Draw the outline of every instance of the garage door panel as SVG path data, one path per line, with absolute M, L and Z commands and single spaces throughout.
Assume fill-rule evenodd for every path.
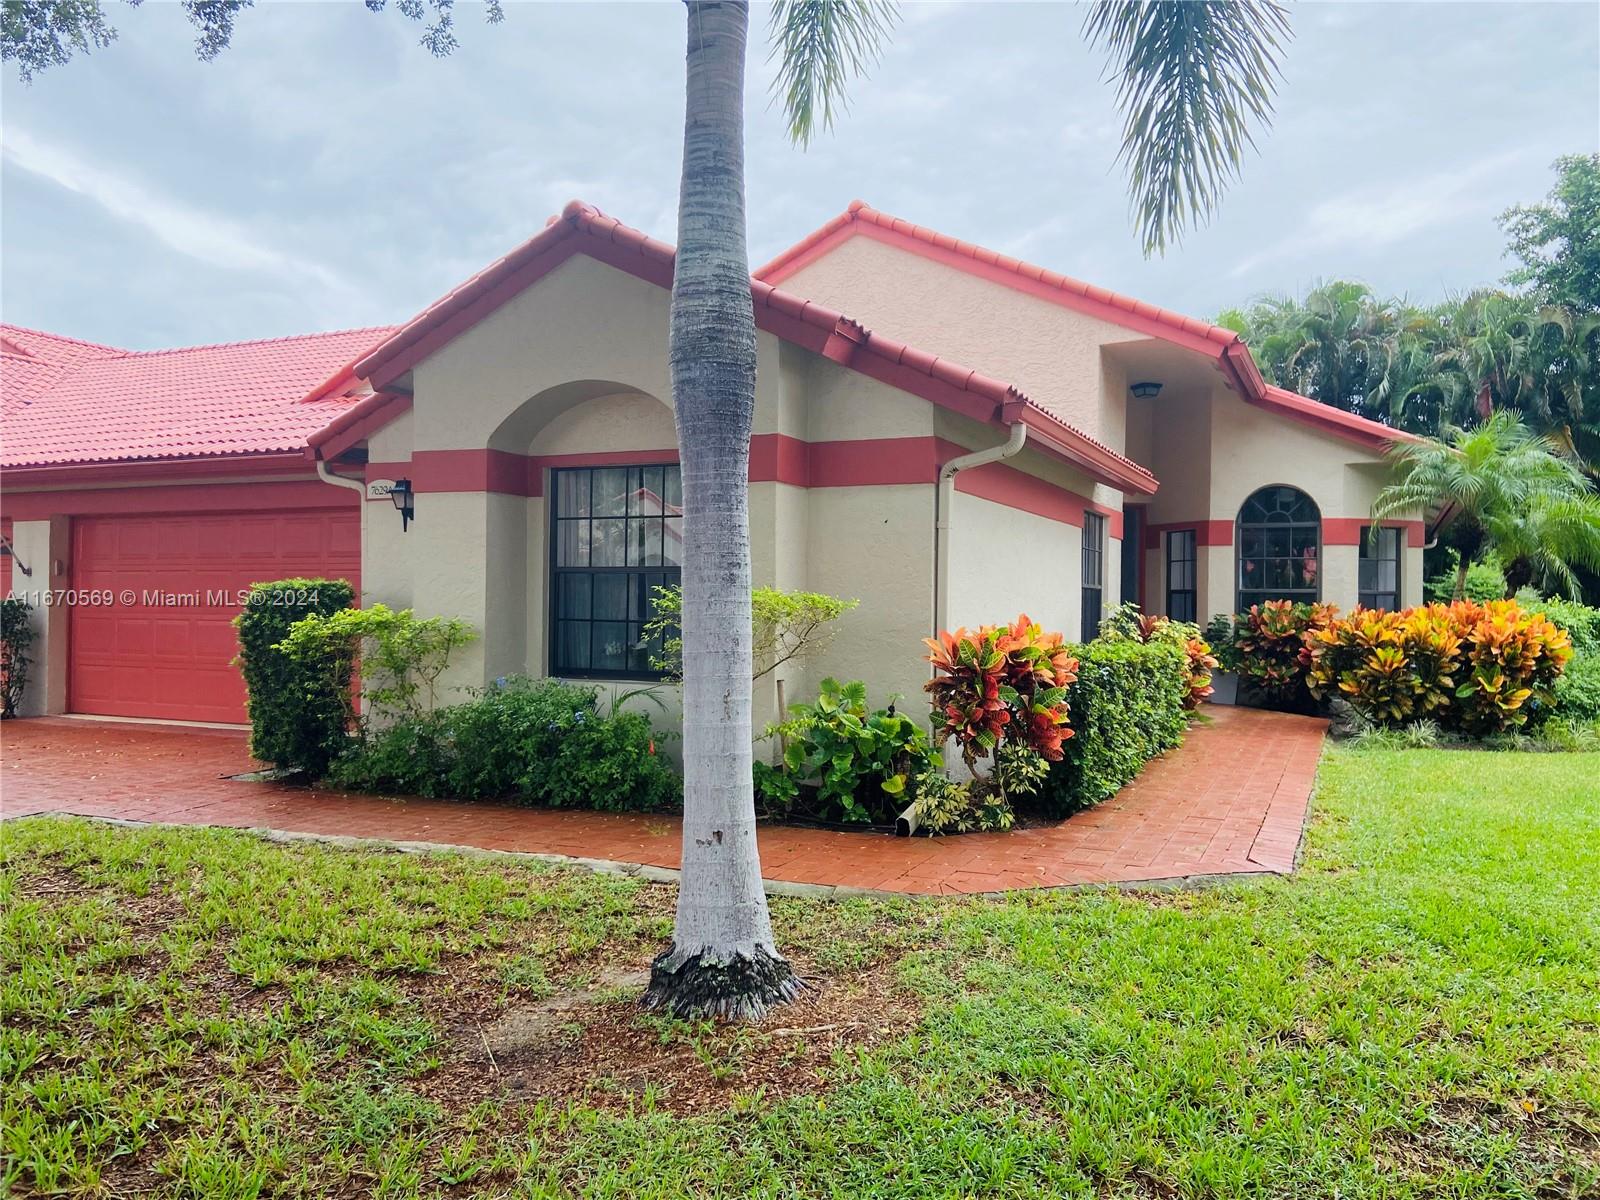
M 329 530 L 330 554 L 336 559 L 359 565 L 360 555 L 361 528 L 359 520 L 335 525 Z
M 189 521 L 167 522 L 159 527 L 157 540 L 160 559 L 167 562 L 196 562 L 200 556 L 200 537 L 201 529 L 198 523 Z
M 152 657 L 156 651 L 155 622 L 147 617 L 117 615 L 112 617 L 112 645 L 107 665 L 112 665 L 117 661 L 123 659 Z
M 77 552 L 94 561 L 102 560 L 116 551 L 117 530 L 113 525 L 106 523 L 96 523 L 91 526 L 86 523 L 80 523 L 77 539 Z
M 124 562 L 141 561 L 147 563 L 159 561 L 161 553 L 159 528 L 140 523 L 119 528 L 113 540 L 117 557 Z
M 75 664 L 72 681 L 75 703 L 102 704 L 114 701 L 114 673 L 108 668 Z M 81 711 L 100 711 L 96 708 L 91 707 Z
M 359 512 L 353 508 L 284 514 L 257 513 L 83 518 L 74 523 L 73 579 L 75 589 L 109 591 L 117 600 L 116 605 L 72 608 L 69 629 L 69 702 L 73 711 L 109 715 L 226 722 L 245 721 L 243 682 L 232 662 L 237 653 L 236 596 L 255 582 L 292 576 L 347 578 L 359 585 Z M 120 603 L 131 591 L 133 604 Z
M 326 526 L 321 523 L 309 523 L 302 519 L 287 518 L 283 521 L 280 531 L 280 552 L 292 556 L 311 555 L 320 559 L 325 557 L 329 549 Z
M 201 663 L 230 663 L 238 651 L 237 633 L 230 621 L 226 623 L 205 620 L 192 622 L 187 644 L 193 649 L 190 657 Z

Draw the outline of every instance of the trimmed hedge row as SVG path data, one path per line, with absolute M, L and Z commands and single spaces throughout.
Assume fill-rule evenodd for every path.
M 358 790 L 462 799 L 505 799 L 522 803 L 616 811 L 657 811 L 681 806 L 681 779 L 657 753 L 650 721 L 640 712 L 599 713 L 597 690 L 544 679 L 509 678 L 483 691 L 467 702 L 401 718 L 382 730 L 371 731 L 331 765 L 330 780 L 339 786 Z
M 353 586 L 346 580 L 295 578 L 253 584 L 246 605 L 234 622 L 241 647 L 237 661 L 244 678 L 251 729 L 250 752 L 257 760 L 281 769 L 302 771 L 320 778 L 347 744 L 347 698 L 353 681 L 348 663 L 332 675 L 320 664 L 297 662 L 276 647 L 286 638 L 293 624 L 311 614 L 328 615 L 350 607 L 355 599 Z
M 1064 758 L 1051 766 L 1048 778 L 1034 804 L 1044 817 L 1061 818 L 1103 802 L 1136 776 L 1150 758 L 1180 745 L 1187 722 L 1188 671 L 1185 650 L 1172 642 L 1096 641 L 1071 648 L 1078 664 L 1076 680 L 1069 686 L 1068 701 L 1073 736 L 1062 743 Z

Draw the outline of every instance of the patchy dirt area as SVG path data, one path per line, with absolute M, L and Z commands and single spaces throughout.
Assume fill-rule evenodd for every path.
M 893 962 L 847 975 L 821 976 L 797 955 L 794 961 L 808 985 L 796 1002 L 774 1011 L 760 1024 L 688 1022 L 642 1012 L 636 1001 L 648 980 L 645 971 L 607 970 L 591 985 L 537 1000 L 513 1001 L 499 1011 L 476 1014 L 468 1010 L 429 1014 L 451 1031 L 441 1068 L 418 1080 L 418 1090 L 449 1107 L 470 1106 L 497 1094 L 513 1102 L 581 1100 L 599 1109 L 629 1107 L 649 1098 L 654 1107 L 680 1115 L 719 1110 L 743 1094 L 759 1093 L 767 1102 L 821 1089 L 826 1070 L 839 1052 L 869 1047 L 902 1035 L 915 1025 L 921 1011 L 915 997 L 898 983 Z

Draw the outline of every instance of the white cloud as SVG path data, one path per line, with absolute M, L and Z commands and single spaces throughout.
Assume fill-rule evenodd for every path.
M 1482 184 L 1541 157 L 1524 149 L 1490 155 L 1456 170 L 1440 172 L 1391 184 L 1356 189 L 1312 204 L 1301 228 L 1254 254 L 1245 257 L 1228 273 L 1230 278 L 1242 278 L 1257 271 L 1263 265 L 1311 252 L 1343 249 L 1353 259 L 1357 247 L 1370 250 L 1394 245 L 1465 216 L 1479 216 Z
M 270 274 L 284 280 L 294 280 L 336 294 L 337 300 L 347 302 L 360 295 L 356 286 L 326 265 L 267 244 L 245 227 L 151 191 L 133 179 L 78 157 L 69 151 L 37 140 L 23 129 L 7 127 L 2 152 L 6 163 L 92 201 L 112 216 L 137 226 L 172 250 L 217 268 Z

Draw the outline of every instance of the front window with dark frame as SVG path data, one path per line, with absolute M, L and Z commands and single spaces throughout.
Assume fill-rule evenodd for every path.
M 1174 621 L 1195 622 L 1197 618 L 1196 529 L 1168 531 L 1165 535 L 1166 615 Z
M 1082 600 L 1080 641 L 1088 642 L 1097 636 L 1103 613 L 1103 596 L 1106 518 L 1102 515 L 1090 512 L 1084 516 L 1081 567 Z
M 1242 612 L 1271 599 L 1313 603 L 1320 599 L 1321 517 L 1315 502 L 1301 490 L 1289 486 L 1277 485 L 1259 489 L 1246 500 L 1238 516 L 1237 561 L 1237 610 Z
M 1394 611 L 1400 608 L 1400 571 L 1403 529 L 1395 528 L 1362 526 L 1359 553 L 1358 601 L 1363 608 Z
M 655 588 L 679 585 L 682 559 L 682 484 L 678 464 L 552 470 L 552 558 L 551 674 L 584 678 L 659 678 L 662 673 L 652 661 L 660 652 L 659 639 L 646 639 L 643 629 L 654 613 Z

